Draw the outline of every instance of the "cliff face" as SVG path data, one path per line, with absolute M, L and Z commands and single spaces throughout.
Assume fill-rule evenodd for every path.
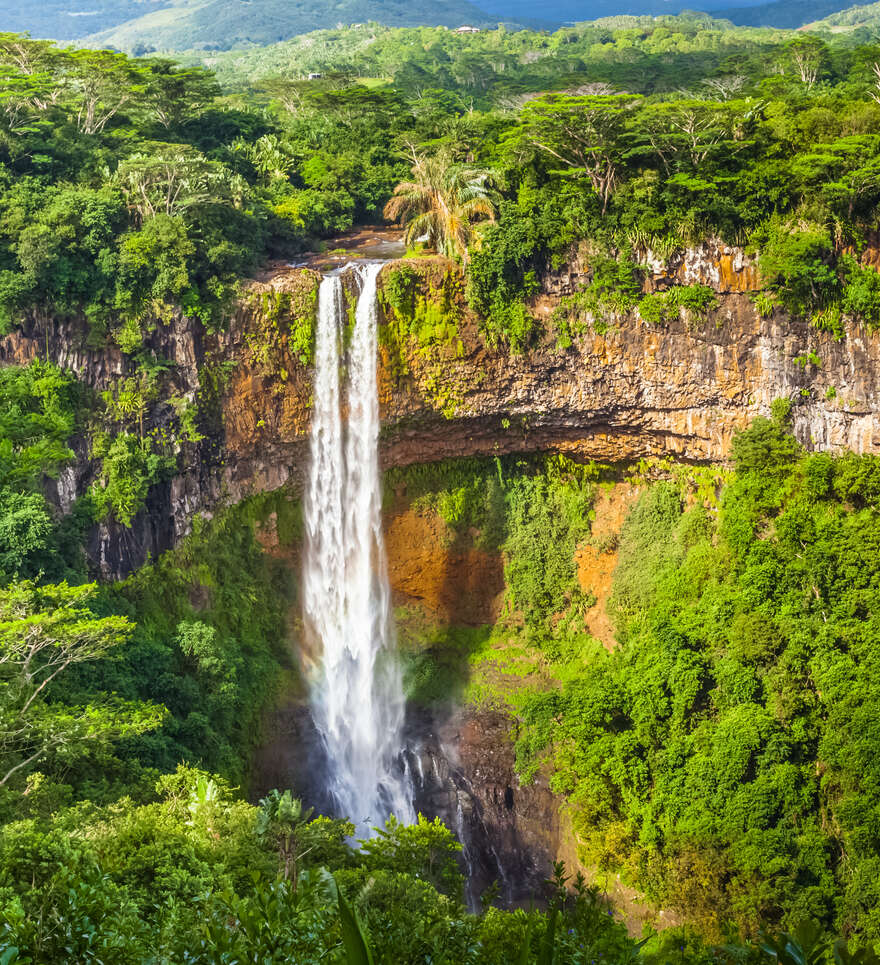
M 602 335 L 591 328 L 564 351 L 550 338 L 525 355 L 488 347 L 474 318 L 465 314 L 454 343 L 407 352 L 404 375 L 386 347 L 383 351 L 380 384 L 383 420 L 382 459 L 389 466 L 468 455 L 556 449 L 611 463 L 661 455 L 696 461 L 725 461 L 733 434 L 782 395 L 793 399 L 795 433 L 806 446 L 819 449 L 880 450 L 880 337 L 855 329 L 841 342 L 781 313 L 762 319 L 746 293 L 754 284 L 754 269 L 741 254 L 714 250 L 689 254 L 656 274 L 648 284 L 659 289 L 674 280 L 711 282 L 719 292 L 719 308 L 696 325 L 680 318 L 659 328 L 632 316 L 613 321 Z M 308 383 L 296 378 L 279 379 L 239 365 L 224 406 L 225 443 L 230 465 L 225 478 L 231 492 L 244 491 L 269 472 L 276 482 L 302 464 L 308 432 Z M 578 285 L 578 273 L 550 278 L 533 310 L 548 316 L 561 296 Z M 250 319 L 240 316 L 229 343 L 231 356 L 240 357 Z M 283 289 L 297 283 L 297 271 L 286 271 L 263 284 Z M 282 348 L 283 368 L 297 364 Z
M 106 578 L 120 578 L 172 546 L 187 532 L 193 515 L 221 499 L 222 433 L 210 417 L 206 421 L 206 438 L 199 443 L 181 443 L 178 463 L 180 470 L 173 478 L 153 486 L 147 497 L 145 509 L 138 513 L 127 528 L 111 519 L 93 526 L 85 549 L 95 571 Z M 62 320 L 36 312 L 18 329 L 0 340 L 0 364 L 24 364 L 38 358 L 48 358 L 73 374 L 82 385 L 96 396 L 120 378 L 135 373 L 136 364 L 113 345 L 94 345 L 83 320 Z M 167 401 L 172 395 L 193 402 L 199 397 L 205 356 L 205 337 L 201 324 L 177 314 L 168 324 L 158 326 L 143 343 L 146 351 L 171 364 L 163 376 L 160 399 L 151 405 L 145 421 L 146 431 L 164 429 L 173 419 L 173 408 Z M 69 441 L 77 459 L 63 470 L 57 480 L 47 482 L 47 497 L 66 513 L 75 499 L 89 488 L 96 476 L 87 435 L 84 431 Z
M 557 450 L 608 463 L 654 456 L 700 461 L 725 461 L 733 434 L 782 395 L 794 400 L 794 430 L 805 446 L 829 450 L 880 451 L 880 338 L 855 328 L 840 342 L 778 312 L 768 319 L 759 316 L 747 293 L 757 285 L 754 267 L 740 252 L 710 244 L 668 263 L 656 262 L 646 287 L 655 291 L 675 282 L 709 283 L 719 292 L 719 307 L 698 324 L 681 318 L 655 327 L 634 316 L 610 320 L 602 334 L 590 326 L 564 351 L 548 336 L 528 354 L 516 355 L 487 345 L 476 318 L 459 308 L 458 337 L 423 348 L 384 345 L 381 353 L 382 461 L 387 466 L 477 454 Z M 147 507 L 127 531 L 111 522 L 95 528 L 88 551 L 104 576 L 120 576 L 177 542 L 195 513 L 208 512 L 220 502 L 297 482 L 306 457 L 311 399 L 310 371 L 302 361 L 302 337 L 295 330 L 297 316 L 313 311 L 317 274 L 310 269 L 285 268 L 253 284 L 225 333 L 208 335 L 199 324 L 179 316 L 152 332 L 147 348 L 173 363 L 162 392 L 201 400 L 203 441 L 181 444 L 178 475 L 151 491 Z M 84 325 L 36 316 L 0 342 L 0 361 L 10 363 L 48 355 L 98 392 L 135 367 L 117 348 L 89 348 Z M 561 297 L 581 284 L 583 269 L 575 258 L 565 272 L 549 276 L 532 308 L 538 317 L 549 316 Z M 77 465 L 61 476 L 54 497 L 63 508 L 91 482 L 87 446 L 79 439 Z M 454 269 L 437 258 L 408 262 L 428 286 Z M 150 408 L 150 423 L 160 425 L 171 416 L 168 405 L 158 401 Z M 385 280 L 396 262 L 382 270 Z

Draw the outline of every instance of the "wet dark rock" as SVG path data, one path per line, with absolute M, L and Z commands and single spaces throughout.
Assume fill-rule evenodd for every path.
M 424 710 L 411 708 L 407 716 L 401 764 L 411 783 L 416 811 L 431 819 L 438 817 L 455 833 L 462 845 L 461 867 L 467 878 L 466 898 L 470 908 L 477 909 L 482 894 L 497 882 L 498 901 L 510 907 L 541 900 L 561 843 L 560 802 L 540 778 L 531 786 L 521 786 L 514 770 L 514 751 L 509 732 L 510 720 L 500 713 L 467 709 Z M 267 717 L 265 729 L 266 739 L 255 755 L 249 796 L 256 801 L 273 787 L 290 788 L 318 813 L 335 814 L 334 804 L 326 792 L 326 757 L 306 701 L 297 697 Z

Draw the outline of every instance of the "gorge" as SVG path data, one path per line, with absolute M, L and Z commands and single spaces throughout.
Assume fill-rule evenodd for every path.
M 572 347 L 560 350 L 551 335 L 522 356 L 488 346 L 473 315 L 464 310 L 459 341 L 435 346 L 441 362 L 428 361 L 421 352 L 409 349 L 405 370 L 380 346 L 379 394 L 382 423 L 380 455 L 384 467 L 466 456 L 556 450 L 615 464 L 667 457 L 695 462 L 727 460 L 733 434 L 778 397 L 792 397 L 794 433 L 807 447 L 828 451 L 876 452 L 880 443 L 880 374 L 875 335 L 856 327 L 840 340 L 780 311 L 762 318 L 748 296 L 755 279 L 743 257 L 710 245 L 683 259 L 718 291 L 719 306 L 697 324 L 676 317 L 661 330 L 625 315 L 605 332 L 588 331 Z M 118 578 L 180 541 L 195 514 L 288 484 L 301 492 L 307 458 L 311 389 L 309 374 L 292 345 L 291 324 L 314 306 L 318 278 L 313 269 L 279 269 L 254 284 L 237 309 L 228 333 L 208 333 L 194 321 L 178 317 L 152 330 L 147 349 L 174 363 L 163 379 L 172 393 L 209 402 L 204 439 L 183 443 L 184 469 L 150 493 L 148 505 L 127 528 L 104 522 L 90 534 L 89 555 L 104 576 Z M 0 343 L 0 359 L 9 365 L 47 357 L 70 370 L 86 385 L 100 393 L 136 369 L 120 350 L 90 348 L 86 325 L 36 313 Z M 86 449 L 80 447 L 78 463 L 62 472 L 56 497 L 63 507 L 90 486 L 92 470 Z M 548 316 L 578 276 L 548 275 L 535 311 Z M 446 277 L 451 268 L 439 259 L 418 266 L 423 292 Z M 151 403 L 148 423 L 159 428 L 174 416 L 166 404 Z M 660 284 L 680 268 L 662 265 L 655 276 Z M 407 262 L 385 265 L 379 287 L 390 272 Z
M 410 347 L 404 371 L 390 334 L 394 313 L 382 294 L 392 272 L 416 265 L 423 299 L 441 290 L 451 267 L 439 258 L 337 269 L 320 280 L 314 268 L 280 269 L 254 284 L 237 309 L 230 332 L 214 336 L 179 318 L 153 333 L 155 349 L 178 363 L 166 376 L 177 392 L 200 393 L 210 372 L 230 363 L 205 439 L 184 445 L 186 471 L 157 486 L 129 529 L 109 521 L 96 526 L 90 541 L 94 562 L 110 578 L 124 575 L 185 537 L 194 516 L 273 493 L 289 505 L 316 500 L 309 453 L 323 424 L 324 478 L 332 480 L 332 505 L 321 507 L 334 541 L 333 569 L 312 571 L 321 593 L 309 603 L 309 538 L 283 534 L 280 508 L 254 523 L 259 544 L 295 579 L 305 563 L 302 597 L 291 605 L 288 627 L 299 658 L 310 660 L 308 620 L 339 647 L 346 624 L 342 611 L 339 540 L 347 524 L 340 502 L 349 484 L 370 505 L 357 516 L 363 526 L 377 510 L 377 491 L 358 487 L 371 479 L 369 452 L 353 457 L 343 444 L 342 422 L 366 414 L 334 379 L 338 335 L 369 332 L 367 306 L 377 305 L 379 426 L 361 429 L 365 441 L 374 431 L 385 474 L 421 464 L 442 479 L 439 459 L 495 460 L 549 452 L 610 464 L 617 480 L 592 527 L 595 546 L 580 546 L 578 568 L 583 591 L 600 599 L 585 615 L 591 633 L 609 647 L 616 643 L 604 612 L 622 524 L 653 475 L 679 462 L 698 479 L 701 465 L 727 461 L 734 434 L 781 395 L 791 398 L 793 431 L 812 450 L 878 451 L 878 336 L 854 329 L 841 342 L 779 313 L 763 319 L 751 304 L 748 259 L 710 247 L 657 269 L 653 284 L 684 270 L 712 283 L 720 304 L 703 320 L 674 319 L 658 330 L 633 317 L 621 317 L 604 333 L 588 331 L 565 350 L 548 340 L 520 357 L 490 347 L 464 308 L 458 343 L 439 345 L 440 365 Z M 419 812 L 439 816 L 466 841 L 472 907 L 483 889 L 498 880 L 501 899 L 515 904 L 539 895 L 556 859 L 578 868 L 577 838 L 545 771 L 524 785 L 518 777 L 508 712 L 472 710 L 448 703 L 411 705 L 406 723 L 394 698 L 371 717 L 370 680 L 347 678 L 343 655 L 335 693 L 320 678 L 315 693 L 330 697 L 321 728 L 335 736 L 338 760 L 354 745 L 339 716 L 355 718 L 362 753 L 387 774 L 395 750 L 406 745 L 405 763 Z M 373 617 L 358 616 L 359 627 L 382 625 L 390 602 L 399 610 L 403 650 L 418 653 L 418 627 L 476 627 L 496 623 L 505 586 L 503 553 L 482 547 L 418 507 L 418 487 L 387 482 L 382 519 L 389 556 L 390 599 L 373 584 Z M 265 720 L 266 739 L 255 755 L 253 795 L 288 785 L 322 812 L 369 815 L 375 778 L 360 778 L 360 799 L 327 791 L 328 756 L 308 712 L 308 691 L 296 684 Z M 36 317 L 0 345 L 6 360 L 23 362 L 48 352 L 100 391 L 127 372 L 124 356 L 89 349 L 75 327 Z M 596 876 L 632 929 L 677 921 L 668 909 L 652 907 L 613 876 Z M 316 311 L 315 380 L 290 347 L 298 317 Z M 573 257 L 569 274 L 548 274 L 534 311 L 550 313 L 577 281 L 578 261 Z M 68 504 L 90 484 L 88 453 L 81 448 L 81 461 L 59 478 L 59 498 Z M 359 531 L 360 551 L 346 562 L 360 572 L 378 550 L 369 532 Z M 461 674 L 468 658 L 441 643 L 438 653 Z M 370 374 L 352 360 L 346 368 L 349 380 Z M 399 775 L 383 778 L 386 805 Z M 167 412 L 159 403 L 148 417 L 160 425 Z M 403 739 L 396 748 L 390 736 L 402 726 Z M 351 481 L 346 466 L 364 471 Z
M 687 13 L 566 25 L 558 30 L 331 27 L 270 48 L 139 56 L 0 33 L 0 957 L 1 965 L 219 965 L 233 962 L 374 965 L 877 965 L 880 927 L 880 49 L 867 16 L 774 32 Z

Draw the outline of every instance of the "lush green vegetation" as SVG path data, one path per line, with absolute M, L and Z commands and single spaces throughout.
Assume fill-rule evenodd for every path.
M 352 103 L 341 100 L 346 122 L 328 106 L 320 135 L 311 122 L 283 137 L 279 122 L 254 109 L 235 107 L 221 97 L 212 75 L 199 68 L 181 68 L 166 60 L 136 60 L 110 52 L 65 50 L 8 34 L 0 36 L 0 57 L 5 89 L 0 119 L 0 319 L 7 330 L 30 311 L 50 310 L 57 316 L 85 315 L 97 341 L 110 332 L 123 350 L 136 358 L 142 350 L 144 332 L 168 322 L 177 309 L 211 327 L 220 325 L 240 279 L 273 253 L 293 254 L 322 234 L 338 232 L 377 212 L 406 168 L 385 146 L 362 154 L 350 124 Z M 395 99 L 384 96 L 385 114 L 370 118 L 369 128 L 391 123 Z M 363 125 L 374 107 L 369 98 L 356 110 Z M 315 152 L 315 135 L 324 145 Z
M 879 539 L 880 460 L 875 457 L 808 455 L 795 443 L 787 428 L 789 404 L 779 402 L 771 419 L 757 419 L 734 444 L 736 472 L 716 497 L 717 476 L 707 488 L 699 471 L 682 472 L 647 486 L 619 535 L 618 558 L 609 605 L 619 647 L 610 653 L 585 633 L 582 615 L 594 602 L 575 579 L 574 546 L 589 542 L 591 494 L 602 474 L 551 461 L 545 468 L 471 463 L 444 467 L 431 478 L 429 469 L 411 470 L 406 485 L 418 508 L 438 512 L 457 533 L 493 531 L 492 543 L 505 550 L 508 609 L 497 627 L 428 634 L 411 660 L 411 684 L 418 699 L 440 699 L 446 686 L 508 709 L 519 720 L 518 765 L 527 778 L 543 765 L 573 806 L 583 857 L 590 865 L 620 874 L 663 906 L 676 908 L 706 934 L 719 936 L 733 923 L 747 934 L 813 919 L 869 945 L 880 941 L 876 822 L 876 686 L 880 590 L 874 559 Z M 500 493 L 489 503 L 486 495 L 494 478 Z
M 419 965 L 423 963 L 498 965 L 503 962 L 585 965 L 593 961 L 624 963 L 776 961 L 772 947 L 729 947 L 712 951 L 675 934 L 638 944 L 606 909 L 599 891 L 578 880 L 569 895 L 561 867 L 548 889 L 552 912 L 486 910 L 482 916 L 467 915 L 461 903 L 462 880 L 455 859 L 459 845 L 443 825 L 423 819 L 409 828 L 390 822 L 380 835 L 354 850 L 345 841 L 353 826 L 344 821 L 311 818 L 289 794 L 271 793 L 255 807 L 236 799 L 227 783 L 202 771 L 181 767 L 158 780 L 152 802 L 138 806 L 127 798 L 103 807 L 79 807 L 47 819 L 17 821 L 0 829 L 0 953 L 9 965 L 40 962 L 103 962 L 114 965 L 191 962 L 200 965 L 240 962 L 359 965 Z M 787 965 L 806 952 L 814 962 L 831 962 L 831 944 L 820 936 L 807 933 L 779 939 Z
M 737 437 L 733 478 L 708 470 L 640 467 L 645 491 L 622 531 L 610 607 L 620 647 L 609 653 L 583 630 L 596 598 L 579 580 L 575 552 L 593 542 L 592 512 L 611 471 L 557 457 L 458 463 L 388 474 L 419 510 L 440 514 L 449 542 L 503 554 L 507 595 L 497 628 L 422 628 L 406 676 L 418 700 L 457 696 L 507 707 L 520 725 L 517 755 L 524 779 L 544 766 L 572 805 L 585 859 L 676 911 L 711 940 L 816 922 L 821 934 L 713 951 L 689 942 L 638 947 L 586 887 L 551 913 L 464 914 L 453 839 L 439 826 L 393 827 L 357 852 L 345 844 L 348 824 L 311 818 L 292 793 L 274 792 L 258 807 L 243 803 L 261 714 L 285 675 L 297 686 L 285 645 L 285 614 L 295 597 L 288 570 L 261 550 L 254 529 L 269 518 L 283 545 L 299 539 L 298 505 L 280 495 L 255 499 L 201 522 L 177 548 L 118 584 L 91 585 L 82 545 L 91 526 L 110 517 L 127 528 L 208 428 L 203 402 L 223 383 L 222 359 L 205 359 L 201 400 L 170 395 L 169 362 L 146 348 L 153 330 L 185 316 L 212 332 L 223 328 L 243 276 L 385 214 L 406 226 L 411 256 L 383 273 L 381 342 L 395 376 L 406 376 L 415 353 L 436 370 L 436 408 L 456 413 L 438 371 L 461 351 L 465 320 L 493 347 L 522 351 L 546 338 L 565 351 L 584 330 L 636 311 L 644 325 L 703 324 L 720 297 L 697 283 L 647 292 L 647 266 L 712 238 L 754 253 L 764 282 L 755 304 L 764 315 L 780 307 L 841 338 L 853 323 L 880 329 L 880 274 L 868 262 L 880 210 L 880 47 L 867 36 L 742 30 L 698 16 L 616 19 L 553 32 L 339 29 L 275 48 L 217 58 L 219 71 L 0 35 L 0 319 L 4 331 L 46 316 L 87 323 L 91 346 L 121 349 L 125 372 L 93 394 L 47 360 L 0 370 L 0 927 L 0 961 L 209 962 L 261 961 L 514 962 L 677 961 L 829 962 L 829 933 L 853 940 L 834 961 L 869 963 L 880 934 L 876 677 L 880 471 L 876 457 L 805 455 L 788 433 L 784 406 Z M 250 297 L 255 320 L 244 339 L 257 369 L 274 379 L 282 340 L 303 367 L 313 358 L 315 275 L 303 271 L 301 290 Z M 550 314 L 531 311 L 548 273 L 578 260 L 584 283 Z M 72 506 L 56 510 L 53 486 L 72 498 L 72 448 L 92 457 Z
M 32 8 L 6 2 L 2 8 L 5 28 L 59 41 L 81 41 L 84 46 L 111 47 L 135 53 L 190 50 L 217 51 L 267 45 L 326 27 L 329 22 L 391 27 L 444 24 L 454 28 L 466 23 L 490 29 L 500 21 L 515 29 L 518 23 L 551 28 L 576 20 L 603 18 L 611 22 L 637 19 L 619 14 L 664 14 L 670 12 L 667 0 L 629 0 L 625 4 L 609 0 L 554 0 L 539 11 L 520 0 L 492 0 L 474 5 L 466 0 L 443 0 L 428 11 L 405 7 L 390 0 L 350 0 L 336 4 L 330 17 L 326 8 L 315 2 L 302 3 L 294 10 L 276 0 L 258 0 L 245 10 L 229 0 L 155 0 L 148 5 L 120 0 L 45 0 Z M 706 0 L 700 6 L 721 17 L 731 17 L 736 23 L 795 28 L 846 7 L 845 0 L 781 0 L 754 6 L 726 3 L 722 0 Z M 727 6 L 745 9 L 726 10 Z
M 691 917 L 720 929 L 728 918 L 753 931 L 771 921 L 817 918 L 873 942 L 880 938 L 873 868 L 879 857 L 873 836 L 874 734 L 868 722 L 876 716 L 873 669 L 877 648 L 878 588 L 876 572 L 858 561 L 871 558 L 878 539 L 877 501 L 880 466 L 876 458 L 801 456 L 785 430 L 782 411 L 772 420 L 758 420 L 736 443 L 737 475 L 725 490 L 717 518 L 699 505 L 685 511 L 677 488 L 664 483 L 647 490 L 624 527 L 611 604 L 621 648 L 609 656 L 595 651 L 560 695 L 536 695 L 523 719 L 554 745 L 555 784 L 577 803 L 577 822 L 591 860 L 621 868 L 658 899 L 686 906 Z
M 875 138 L 880 50 L 869 41 L 740 29 L 694 16 L 674 18 L 625 18 L 567 28 L 552 34 L 490 32 L 460 36 L 445 31 L 348 28 L 217 61 L 219 76 L 230 88 L 253 83 L 264 100 L 304 116 L 323 88 L 368 100 L 393 89 L 399 99 L 398 118 L 411 111 L 411 119 L 398 135 L 397 156 L 407 156 L 414 174 L 385 209 L 390 218 L 401 216 L 439 250 L 460 256 L 466 267 L 468 300 L 480 316 L 487 339 L 521 351 L 542 333 L 527 304 L 546 272 L 570 260 L 576 247 L 587 269 L 587 286 L 557 316 L 557 339 L 564 347 L 593 314 L 604 325 L 613 313 L 635 309 L 642 297 L 640 276 L 650 256 L 665 258 L 714 236 L 758 255 L 768 299 L 840 336 L 848 319 L 876 328 L 880 319 L 876 271 L 859 262 L 859 253 L 872 242 L 878 199 Z M 712 295 L 686 291 L 644 301 L 644 318 L 656 323 L 683 313 L 697 319 L 712 307 Z M 308 70 L 325 74 L 318 82 L 297 80 Z M 433 215 L 423 200 L 429 195 L 443 202 Z M 457 237 L 442 223 L 453 217 Z M 344 90 L 358 76 L 361 87 Z
M 878 587 L 874 570 L 862 564 L 877 552 L 878 460 L 803 454 L 786 430 L 787 406 L 777 406 L 772 420 L 758 420 L 735 441 L 736 474 L 717 501 L 684 508 L 681 479 L 706 493 L 695 470 L 649 486 L 622 529 L 612 603 L 621 647 L 610 655 L 583 633 L 583 615 L 595 602 L 577 583 L 574 550 L 591 538 L 592 505 L 608 471 L 558 458 L 453 463 L 388 474 L 389 498 L 402 484 L 415 507 L 440 514 L 454 539 L 505 552 L 508 605 L 499 628 L 455 632 L 429 635 L 407 678 L 418 699 L 446 698 L 459 685 L 474 699 L 501 700 L 520 720 L 519 764 L 526 776 L 549 754 L 554 785 L 571 799 L 586 859 L 622 874 L 658 901 L 675 906 L 708 937 L 735 923 L 745 934 L 813 919 L 862 943 L 876 941 L 874 707 L 871 687 Z M 439 825 L 395 826 L 356 852 L 346 844 L 347 822 L 312 819 L 290 795 L 273 792 L 257 808 L 240 801 L 226 782 L 241 782 L 263 704 L 282 665 L 283 614 L 289 592 L 283 571 L 258 549 L 253 526 L 268 518 L 283 544 L 301 536 L 297 506 L 280 495 L 253 501 L 196 530 L 177 551 L 110 588 L 12 582 L 0 594 L 0 643 L 4 651 L 0 785 L 5 823 L 0 832 L 0 918 L 8 961 L 213 962 L 237 960 L 358 961 L 355 948 L 381 962 L 544 961 L 549 941 L 559 961 L 762 960 L 758 947 L 712 949 L 667 935 L 639 951 L 591 888 L 558 903 L 556 915 L 491 910 L 482 918 L 464 914 L 454 838 Z M 21 486 L 38 450 L 68 430 L 49 416 L 51 401 L 15 444 Z M 785 942 L 830 962 L 831 944 L 821 930 Z M 506 650 L 488 686 L 460 671 L 468 663 L 476 675 L 502 642 Z M 48 680 L 17 670 L 29 660 Z M 35 370 L 9 370 L 14 377 L 32 379 Z
M 323 237 L 386 216 L 407 225 L 409 240 L 463 262 L 467 291 L 488 341 L 522 351 L 543 333 L 528 305 L 546 273 L 581 255 L 588 283 L 557 319 L 556 339 L 565 346 L 591 316 L 634 309 L 653 324 L 684 315 L 698 319 L 713 306 L 711 294 L 684 290 L 641 302 L 639 278 L 650 258 L 668 257 L 713 236 L 757 253 L 769 299 L 840 336 L 851 319 L 873 328 L 880 324 L 880 282 L 858 256 L 872 240 L 880 193 L 876 162 L 880 47 L 812 35 L 738 29 L 696 15 L 585 24 L 548 34 L 495 31 L 463 36 L 441 29 L 348 28 L 218 62 L 226 93 L 206 69 L 104 52 L 66 50 L 11 35 L 0 37 L 0 57 L 8 90 L 0 117 L 0 314 L 7 328 L 36 309 L 87 317 L 97 340 L 110 334 L 128 354 L 139 358 L 145 333 L 180 312 L 220 327 L 241 277 L 272 255 L 289 257 Z M 132 441 L 116 448 L 118 459 L 144 462 L 144 474 L 160 474 Z
M 811 29 L 821 30 L 826 28 L 832 31 L 853 31 L 861 28 L 868 37 L 875 33 L 880 23 L 880 4 L 875 2 L 855 5 L 826 17 L 824 19 L 811 24 Z
M 719 11 L 716 16 L 729 18 L 736 24 L 748 26 L 767 26 L 796 29 L 829 14 L 835 15 L 843 5 L 837 0 L 767 0 L 767 2 L 749 5 L 738 3 Z

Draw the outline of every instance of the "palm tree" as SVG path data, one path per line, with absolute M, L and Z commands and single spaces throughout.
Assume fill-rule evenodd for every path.
M 494 221 L 497 210 L 490 185 L 492 173 L 454 163 L 448 155 L 419 155 L 413 152 L 413 181 L 398 184 L 384 210 L 385 219 L 398 222 L 406 228 L 405 240 L 408 246 L 423 237 L 429 246 L 439 253 L 451 258 L 460 256 L 467 262 L 467 249 L 474 236 L 475 224 L 481 220 Z
M 293 891 L 297 891 L 298 881 L 298 862 L 305 852 L 300 852 L 300 833 L 313 814 L 313 808 L 304 808 L 301 800 L 293 797 L 290 790 L 280 791 L 273 788 L 266 797 L 260 800 L 256 829 L 257 835 L 273 842 L 277 848 L 282 866 L 284 879 L 292 882 Z

